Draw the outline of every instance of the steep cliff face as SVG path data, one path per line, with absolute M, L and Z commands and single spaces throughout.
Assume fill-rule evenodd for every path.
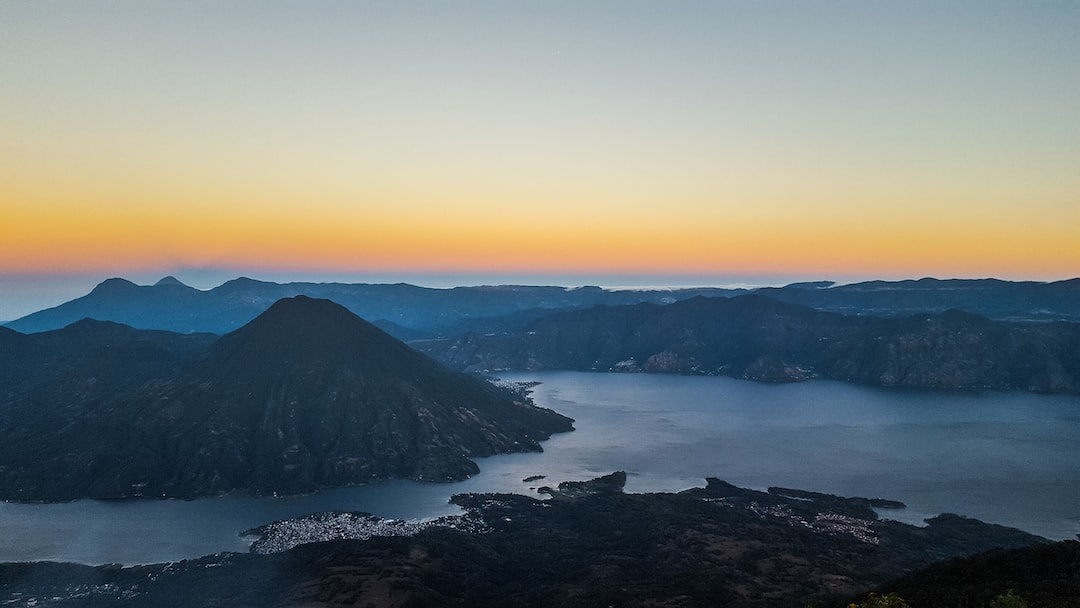
M 292 493 L 392 477 L 440 481 L 462 479 L 479 471 L 470 457 L 540 449 L 539 442 L 554 432 L 571 430 L 571 420 L 524 402 L 484 381 L 445 369 L 333 302 L 300 297 L 281 300 L 249 324 L 217 341 L 205 354 L 191 362 L 177 363 L 152 376 L 102 382 L 100 373 L 70 367 L 61 383 L 55 377 L 7 404 L 0 426 L 6 440 L 0 450 L 0 497 L 19 499 L 63 499 L 79 497 L 167 496 L 188 497 L 241 489 L 262 493 Z
M 416 343 L 416 347 L 457 369 L 559 369 L 729 375 L 749 379 L 780 382 L 827 378 L 874 385 L 946 388 L 984 388 L 1066 392 L 1080 392 L 1080 325 L 1071 323 L 1004 323 L 957 311 L 900 318 L 883 318 L 841 315 L 778 302 L 762 296 L 750 295 L 731 298 L 696 298 L 664 306 L 652 305 L 605 307 L 554 314 L 534 322 L 520 333 L 496 336 L 466 335 L 453 340 Z

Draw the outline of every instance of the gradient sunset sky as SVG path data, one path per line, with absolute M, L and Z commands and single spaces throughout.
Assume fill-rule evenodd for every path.
M 680 284 L 777 283 L 800 279 L 963 277 L 1051 280 L 1080 276 L 1080 2 L 699 1 L 372 2 L 2 0 L 0 12 L 0 320 L 76 297 L 107 276 L 147 280 L 169 274 L 202 288 L 241 274 L 258 278 L 430 283 Z

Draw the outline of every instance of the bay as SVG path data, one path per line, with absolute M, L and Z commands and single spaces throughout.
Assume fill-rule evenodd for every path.
M 458 492 L 513 492 L 535 495 L 538 487 L 626 470 L 628 492 L 676 491 L 704 484 L 705 477 L 717 477 L 744 487 L 785 486 L 849 496 L 883 497 L 906 502 L 907 509 L 882 511 L 883 516 L 917 524 L 938 513 L 950 512 L 1019 528 L 1054 539 L 1074 538 L 1080 528 L 1080 397 L 1019 393 L 880 389 L 827 381 L 774 385 L 725 378 L 571 372 L 503 373 L 503 380 L 541 382 L 534 389 L 535 403 L 575 418 L 575 432 L 556 435 L 543 444 L 545 452 L 480 458 L 481 474 L 455 484 L 429 484 L 400 480 L 289 497 L 253 497 L 239 494 L 195 500 L 80 501 L 58 504 L 0 503 L 0 561 L 54 560 L 87 563 L 151 563 L 191 558 L 222 551 L 247 551 L 247 542 L 238 533 L 267 522 L 327 510 L 359 510 L 390 518 L 427 518 L 458 512 L 447 500 Z

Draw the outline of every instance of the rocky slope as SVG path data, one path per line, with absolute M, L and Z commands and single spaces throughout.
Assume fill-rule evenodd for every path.
M 1012 389 L 1052 392 L 1080 392 L 1080 323 L 1003 323 L 959 311 L 894 318 L 841 315 L 777 301 L 757 294 L 727 298 L 695 298 L 663 306 L 649 304 L 596 308 L 552 314 L 518 332 L 500 335 L 468 334 L 452 340 L 418 341 L 413 345 L 453 368 L 476 370 L 525 369 L 554 369 L 727 375 L 749 379 L 780 382 L 825 378 L 882 386 Z
M 241 489 L 261 493 L 292 493 L 393 477 L 441 481 L 462 479 L 479 471 L 471 457 L 540 449 L 539 442 L 554 432 L 571 430 L 570 419 L 521 401 L 519 397 L 476 378 L 447 370 L 331 301 L 297 297 L 280 301 L 248 325 L 221 338 L 199 356 L 178 360 L 165 349 L 144 340 L 115 344 L 104 357 L 100 348 L 55 369 L 32 386 L 10 389 L 0 411 L 0 498 L 20 500 L 63 500 L 81 497 L 114 498 L 133 496 L 191 497 Z

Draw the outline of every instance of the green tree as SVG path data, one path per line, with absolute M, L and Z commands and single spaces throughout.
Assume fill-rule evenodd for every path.
M 1012 589 L 1009 589 L 1006 593 L 998 595 L 990 604 L 990 608 L 1028 608 L 1027 602 Z
M 909 608 L 908 604 L 898 595 L 894 592 L 884 595 L 879 595 L 875 593 L 870 593 L 862 604 L 859 605 L 859 608 Z

